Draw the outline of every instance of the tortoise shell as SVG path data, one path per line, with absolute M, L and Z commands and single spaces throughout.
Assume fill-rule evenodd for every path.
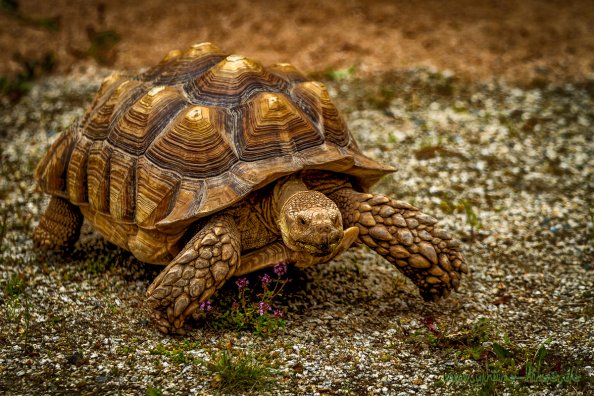
M 84 209 L 84 213 L 95 213 L 121 224 L 134 224 L 145 229 L 173 234 L 179 232 L 198 219 L 233 205 L 250 193 L 283 176 L 306 169 L 317 169 L 351 174 L 364 191 L 393 169 L 368 158 L 361 153 L 322 83 L 310 81 L 290 64 L 279 64 L 268 67 L 242 56 L 228 55 L 209 42 L 193 46 L 185 52 L 172 51 L 157 66 L 135 77 L 112 75 L 104 80 L 91 106 L 82 119 L 59 137 L 37 168 L 36 177 L 44 192 L 65 198 Z

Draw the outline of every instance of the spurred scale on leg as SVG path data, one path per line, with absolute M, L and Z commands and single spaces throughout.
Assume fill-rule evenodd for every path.
M 162 332 L 167 333 L 171 332 L 183 333 L 184 320 L 198 308 L 200 303 L 209 299 L 218 287 L 233 275 L 239 264 L 240 238 L 238 230 L 232 217 L 228 215 L 222 214 L 214 217 L 188 242 L 186 246 L 170 264 L 166 267 L 149 288 L 147 292 L 147 303 L 152 310 L 152 318 Z
M 331 194 L 330 198 L 336 202 L 342 213 L 346 226 L 355 226 L 359 228 L 360 240 L 396 266 L 419 287 L 422 297 L 427 300 L 434 300 L 440 297 L 447 297 L 452 289 L 458 289 L 461 274 L 469 272 L 459 249 L 460 245 L 445 231 L 436 227 L 437 220 L 430 216 L 420 212 L 417 208 L 407 203 L 389 198 L 380 194 L 362 194 L 349 189 L 343 189 Z
M 83 217 L 79 208 L 62 198 L 53 196 L 47 208 L 34 232 L 33 238 L 36 246 L 46 250 L 55 250 L 53 251 L 67 250 L 72 247 L 78 238 L 83 221 Z

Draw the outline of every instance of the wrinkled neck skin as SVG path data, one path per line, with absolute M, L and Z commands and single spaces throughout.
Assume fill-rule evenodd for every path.
M 310 191 L 300 177 L 292 176 L 287 178 L 279 180 L 276 184 L 273 190 L 272 203 L 273 216 L 276 224 L 279 224 L 282 209 L 290 198 L 297 193 Z

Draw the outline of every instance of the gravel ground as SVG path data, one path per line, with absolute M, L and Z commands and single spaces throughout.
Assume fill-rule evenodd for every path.
M 39 81 L 17 105 L 3 98 L 0 109 L 0 287 L 0 392 L 7 394 L 215 394 L 219 393 L 322 394 L 489 394 L 580 395 L 594 392 L 594 203 L 592 199 L 594 187 L 594 81 L 571 85 L 550 85 L 519 88 L 499 82 L 468 83 L 447 72 L 413 69 L 364 79 L 342 72 L 327 84 L 366 154 L 399 167 L 399 172 L 382 180 L 375 190 L 410 202 L 441 219 L 443 226 L 461 237 L 471 270 L 459 291 L 440 303 L 424 303 L 411 283 L 387 262 L 363 247 L 355 248 L 329 264 L 304 271 L 290 270 L 285 294 L 276 302 L 286 313 L 286 326 L 265 336 L 228 327 L 217 328 L 206 321 L 194 322 L 195 329 L 183 337 L 164 336 L 152 328 L 142 303 L 145 290 L 160 269 L 140 263 L 85 228 L 75 251 L 70 257 L 45 256 L 33 250 L 30 235 L 48 198 L 37 192 L 31 174 L 39 158 L 61 130 L 82 114 L 104 72 L 91 72 L 79 77 L 52 77 Z M 270 380 L 261 391 L 249 386 L 225 391 L 225 376 L 208 363 L 219 361 L 224 350 L 234 359 L 250 358 Z M 225 300 L 235 293 L 233 283 L 218 293 Z M 533 378 L 529 381 L 510 379 L 513 374 Z M 499 374 L 508 378 L 485 379 Z

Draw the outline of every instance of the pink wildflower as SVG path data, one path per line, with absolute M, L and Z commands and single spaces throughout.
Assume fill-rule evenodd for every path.
M 287 272 L 287 265 L 283 263 L 281 263 L 274 266 L 274 271 L 276 275 L 280 277 L 281 276 Z

